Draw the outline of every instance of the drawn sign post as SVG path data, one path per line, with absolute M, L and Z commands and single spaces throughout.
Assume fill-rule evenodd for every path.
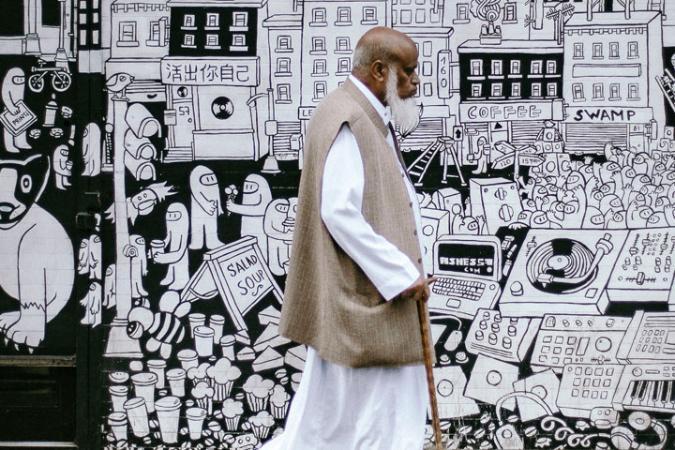
M 256 237 L 246 236 L 232 243 L 215 249 L 204 254 L 204 261 L 181 295 L 182 301 L 193 301 L 197 299 L 208 299 L 220 294 L 226 308 L 238 330 L 247 330 L 243 317 L 250 310 L 271 291 L 281 304 L 283 293 L 273 277 L 261 253 Z

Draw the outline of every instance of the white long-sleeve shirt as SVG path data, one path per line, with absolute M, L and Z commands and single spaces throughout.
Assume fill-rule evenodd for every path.
M 264 446 L 262 450 L 422 450 L 426 418 L 427 394 L 425 370 L 422 364 L 393 367 L 348 368 L 324 360 L 309 346 L 301 383 L 292 401 L 283 434 Z M 344 124 L 329 151 L 323 173 L 321 217 L 331 235 L 340 246 L 361 268 L 385 299 L 390 300 L 414 283 L 420 275 L 416 267 L 404 253 L 372 229 L 361 213 L 365 174 L 357 142 L 349 127 Z M 387 125 L 390 119 L 389 112 L 360 80 L 349 76 L 369 100 Z M 401 174 L 404 178 L 413 207 L 418 234 L 421 235 L 421 218 L 416 195 L 401 166 Z M 387 141 L 395 153 L 393 138 L 389 132 Z

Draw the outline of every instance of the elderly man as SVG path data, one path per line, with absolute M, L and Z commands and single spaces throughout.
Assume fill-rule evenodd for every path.
M 416 72 L 418 55 L 414 42 L 406 35 L 388 28 L 376 27 L 363 35 L 356 46 L 351 76 L 317 107 L 309 124 L 290 267 L 280 325 L 280 334 L 308 346 L 305 370 L 288 415 L 284 433 L 262 448 L 268 450 L 415 450 L 423 448 L 426 418 L 427 393 L 417 301 L 427 301 L 432 278 L 425 278 L 418 238 L 421 221 L 415 191 L 405 171 L 390 119 L 392 114 L 403 135 L 413 130 L 420 118 L 414 98 L 419 82 Z

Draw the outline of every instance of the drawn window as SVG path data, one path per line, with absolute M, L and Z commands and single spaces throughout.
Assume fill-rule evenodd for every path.
M 422 65 L 422 75 L 425 76 L 431 76 L 433 73 L 433 66 L 432 62 L 428 61 L 424 61 Z
M 478 83 L 473 83 L 471 89 L 471 96 L 474 97 L 480 97 L 482 93 L 482 85 Z
M 501 97 L 503 92 L 503 87 L 502 83 L 492 83 L 491 88 L 491 96 L 494 97 Z
M 209 48 L 220 48 L 219 41 L 219 36 L 216 34 L 207 34 L 206 37 L 206 47 Z
M 312 25 L 320 25 L 318 24 L 325 25 L 326 23 L 326 9 L 324 8 L 314 8 L 312 11 L 312 23 L 309 24 Z
M 425 96 L 432 96 L 433 94 L 433 90 L 432 83 L 424 83 L 423 90 Z
M 579 83 L 574 83 L 573 86 L 573 96 L 574 100 L 584 100 L 583 84 Z
M 500 60 L 492 60 L 491 63 L 491 74 L 494 75 L 499 75 L 497 76 L 503 75 L 503 62 Z
M 326 68 L 326 60 L 324 59 L 315 59 L 313 65 L 313 70 L 312 74 L 315 75 L 327 75 Z
M 277 87 L 277 102 L 282 103 L 286 103 L 290 102 L 290 84 L 279 84 Z
M 578 59 L 582 59 L 584 56 L 584 50 L 583 43 L 574 43 L 573 52 L 573 58 Z
M 246 36 L 245 34 L 235 33 L 237 34 L 232 34 L 232 44 L 230 48 L 231 51 L 243 51 L 247 50 L 246 43 Z
M 471 60 L 471 75 L 474 76 L 481 76 L 483 75 L 482 64 L 482 60 Z
M 542 61 L 540 60 L 536 60 L 531 62 L 531 66 L 530 71 L 531 74 L 538 75 L 542 74 Z
M 337 64 L 337 72 L 340 73 L 346 73 L 350 72 L 351 68 L 350 66 L 351 64 L 350 58 L 339 58 Z
M 325 38 L 323 37 L 313 37 L 312 40 L 312 51 L 315 52 L 325 52 L 326 48 L 325 47 Z
M 542 86 L 541 83 L 533 83 L 531 86 L 531 96 L 534 97 L 541 97 L 541 90 Z
M 603 56 L 603 44 L 601 43 L 594 43 L 593 46 L 593 50 L 592 57 L 595 58 L 602 58 Z
M 638 47 L 638 43 L 634 41 L 628 43 L 628 58 L 636 58 L 639 56 Z
M 618 58 L 620 57 L 619 50 L 619 43 L 617 42 L 610 42 L 609 45 L 609 57 L 612 58 Z
M 593 98 L 594 100 L 603 99 L 604 97 L 604 91 L 603 84 L 601 83 L 594 83 L 593 86 Z
M 362 12 L 363 17 L 362 24 L 373 25 L 377 24 L 377 17 L 376 8 L 372 7 L 364 6 Z
M 183 43 L 182 47 L 194 47 L 195 45 L 195 36 L 192 34 L 185 34 L 184 36 Z
M 291 58 L 277 58 L 276 72 L 277 72 L 275 75 L 291 74 L 290 73 Z
M 638 84 L 636 84 L 630 83 L 628 87 L 628 99 L 632 100 L 636 100 L 639 99 Z
M 243 28 L 247 28 L 248 26 L 248 12 L 244 11 L 238 11 L 232 13 L 233 15 L 232 19 L 233 17 L 232 23 L 234 27 Z
M 278 52 L 291 51 L 291 40 L 290 36 L 282 35 L 284 36 L 278 36 L 277 39 L 277 47 L 276 51 Z
M 86 25 L 87 23 L 87 14 L 83 13 L 81 13 L 80 12 L 78 21 L 80 25 Z
M 432 42 L 430 41 L 424 41 L 423 46 L 423 56 L 426 57 L 431 57 L 432 55 Z
M 620 100 L 620 85 L 617 83 L 614 83 L 610 84 L 610 95 L 609 99 L 612 100 Z
M 512 23 L 517 22 L 517 7 L 515 2 L 507 2 L 504 6 L 504 14 L 503 23 Z
M 100 43 L 100 30 L 92 30 L 92 44 L 95 45 L 99 45 Z
M 187 28 L 191 28 L 195 27 L 195 15 L 193 14 L 185 14 L 183 18 L 183 27 Z
M 351 25 L 351 8 L 349 7 L 338 7 L 337 10 L 337 18 L 336 25 Z
M 350 45 L 350 41 L 348 37 L 339 37 L 337 38 L 336 39 L 336 50 L 339 52 L 350 52 L 351 50 Z
M 520 97 L 521 95 L 521 83 L 513 83 L 511 86 L 511 96 L 514 97 Z
M 407 9 L 405 10 L 401 10 L 400 13 L 400 23 L 406 25 L 408 25 L 412 23 L 412 11 Z
M 218 27 L 219 25 L 219 14 L 215 13 L 207 13 L 207 21 L 206 26 L 209 27 Z
M 318 81 L 314 83 L 314 100 L 317 101 L 325 97 L 327 89 L 327 85 L 325 81 Z
M 547 74 L 556 74 L 557 68 L 557 62 L 554 60 L 549 60 L 548 62 L 547 60 L 547 65 L 546 70 Z
M 119 23 L 119 45 L 138 45 L 137 38 L 137 25 L 135 21 L 125 21 Z
M 415 19 L 416 22 L 420 24 L 422 24 L 426 22 L 426 16 L 425 9 L 421 9 L 421 8 L 416 10 Z
M 150 24 L 149 37 L 148 42 L 145 43 L 148 45 L 161 45 L 164 43 L 160 43 L 160 21 L 151 21 Z
M 87 31 L 83 29 L 79 31 L 79 44 L 83 46 L 87 44 Z
M 466 3 L 461 3 L 457 4 L 457 11 L 456 18 L 455 22 L 460 23 L 470 22 L 469 16 L 469 13 L 470 9 L 468 4 Z
M 556 97 L 557 95 L 557 83 L 548 83 L 547 86 L 547 96 L 552 97 Z
M 520 60 L 511 60 L 510 65 L 510 73 L 514 75 L 519 75 L 521 72 L 521 64 Z

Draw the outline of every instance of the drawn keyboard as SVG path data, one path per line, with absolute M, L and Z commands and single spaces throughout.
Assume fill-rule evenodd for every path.
M 437 275 L 437 281 L 431 285 L 430 297 L 428 303 L 430 312 L 442 314 L 453 314 L 463 318 L 473 319 L 479 308 L 492 309 L 501 293 L 501 289 L 498 283 L 494 281 Z
M 626 366 L 613 402 L 615 409 L 620 410 L 636 410 L 671 413 L 675 413 L 675 365 L 669 364 L 652 364 L 636 366 Z
M 437 294 L 447 296 L 459 296 L 467 299 L 476 301 L 480 299 L 485 289 L 486 285 L 484 282 L 477 280 L 471 280 L 447 277 L 441 277 L 432 286 L 432 291 Z

